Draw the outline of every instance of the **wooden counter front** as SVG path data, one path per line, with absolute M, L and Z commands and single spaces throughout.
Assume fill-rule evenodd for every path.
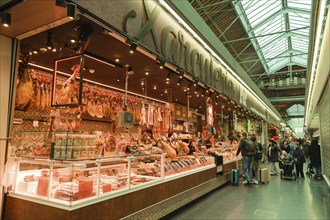
M 15 220 L 19 219 L 22 220 L 29 219 L 37 220 L 58 219 L 63 220 L 68 219 L 72 220 L 91 219 L 119 219 L 139 211 L 150 206 L 163 201 L 173 196 L 216 178 L 216 167 L 203 171 L 175 179 L 147 188 L 132 192 L 81 208 L 70 211 L 33 202 L 9 196 L 6 196 L 4 210 L 5 208 L 4 218 L 7 220 Z

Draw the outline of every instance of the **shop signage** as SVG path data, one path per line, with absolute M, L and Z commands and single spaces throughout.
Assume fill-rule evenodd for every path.
M 254 106 L 253 103 L 258 102 L 254 96 L 246 90 L 236 78 L 206 50 L 204 46 L 199 43 L 180 23 L 163 9 L 158 3 L 158 1 L 144 0 L 137 0 L 115 1 L 100 1 L 78 0 L 73 0 L 76 4 L 92 13 L 112 26 L 118 31 L 124 33 L 134 41 L 146 48 L 165 60 L 174 64 L 188 72 L 194 77 L 205 83 L 219 92 L 250 110 L 253 105 L 260 113 L 268 110 L 262 105 Z
M 239 101 L 238 93 L 239 87 L 237 81 L 234 85 L 234 79 L 223 66 L 216 61 L 205 49 L 201 44 L 186 31 L 155 1 L 146 0 L 136 1 L 122 1 L 119 6 L 117 1 L 98 1 L 97 4 L 84 0 L 75 0 L 76 3 L 90 11 L 102 19 L 124 32 L 140 44 L 159 55 L 162 58 L 175 64 L 193 75 L 197 79 L 205 83 L 209 86 L 224 94 L 232 100 Z M 109 11 L 103 11 L 106 7 Z

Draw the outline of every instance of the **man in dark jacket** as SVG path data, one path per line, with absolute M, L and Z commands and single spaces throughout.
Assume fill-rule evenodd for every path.
M 316 173 L 314 178 L 317 179 L 321 179 L 321 160 L 320 145 L 319 145 L 317 140 L 315 139 L 313 140 L 312 140 L 311 144 L 308 149 L 308 153 L 311 163 L 312 166 L 315 173 Z
M 241 134 L 243 135 L 243 139 L 240 142 L 236 155 L 237 156 L 238 156 L 240 152 L 242 156 L 242 167 L 244 175 L 246 179 L 243 183 L 249 186 L 249 187 L 253 187 L 252 180 L 252 172 L 253 156 L 247 156 L 246 154 L 247 142 L 248 140 L 246 131 Z
M 294 142 L 294 151 L 292 156 L 294 160 L 295 164 L 297 177 L 299 177 L 304 178 L 303 165 L 306 161 L 304 155 L 303 150 L 299 143 L 300 142 Z

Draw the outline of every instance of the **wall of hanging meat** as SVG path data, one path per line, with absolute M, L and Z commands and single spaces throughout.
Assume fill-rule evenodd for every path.
M 15 155 L 20 156 L 34 156 L 49 157 L 50 149 L 44 146 L 50 129 L 51 120 L 53 117 L 53 124 L 51 130 L 55 132 L 55 158 L 66 159 L 75 159 L 86 158 L 85 152 L 82 157 L 75 155 L 70 157 L 68 153 L 58 153 L 60 147 L 62 152 L 67 151 L 68 146 L 91 146 L 95 147 L 95 152 L 90 154 L 89 158 L 104 156 L 111 156 L 125 153 L 126 148 L 118 148 L 117 145 L 124 141 L 128 143 L 135 141 L 134 147 L 138 147 L 138 143 L 147 143 L 152 141 L 142 135 L 142 130 L 149 127 L 153 134 L 153 138 L 158 138 L 167 134 L 171 130 L 172 124 L 172 111 L 163 104 L 154 102 L 138 97 L 128 96 L 128 100 L 127 111 L 132 113 L 132 124 L 135 126 L 125 127 L 118 126 L 118 113 L 123 111 L 124 105 L 124 94 L 88 83 L 84 83 L 82 101 L 85 104 L 79 108 L 51 108 L 52 74 L 36 69 L 27 67 L 21 70 L 22 75 L 18 84 L 14 118 L 13 137 L 13 143 Z M 67 79 L 64 77 L 58 77 L 64 87 Z M 76 93 L 72 92 L 71 100 L 75 103 Z M 77 91 L 77 84 L 72 83 L 73 91 Z
M 95 198 L 107 193 L 130 189 L 136 185 L 157 181 L 161 181 L 168 176 L 188 172 L 199 172 L 199 169 L 211 168 L 215 167 L 213 157 L 200 154 L 188 155 L 191 151 L 186 143 L 181 140 L 176 134 L 170 137 L 173 130 L 172 119 L 173 111 L 164 104 L 129 95 L 127 110 L 123 112 L 124 104 L 124 94 L 90 83 L 83 82 L 82 101 L 85 105 L 75 108 L 57 108 L 51 107 L 53 74 L 24 65 L 24 60 L 20 66 L 20 70 L 13 125 L 11 147 L 12 157 L 18 167 L 13 192 L 27 196 L 38 196 L 56 203 L 58 201 L 69 201 L 64 205 L 71 205 L 71 202 L 89 197 Z M 76 97 L 77 84 L 75 78 L 64 76 L 58 76 L 55 89 L 59 91 L 70 83 L 70 97 L 65 98 L 65 104 L 71 104 L 77 102 Z M 55 95 L 54 100 L 59 100 Z M 57 93 L 64 97 L 63 93 Z

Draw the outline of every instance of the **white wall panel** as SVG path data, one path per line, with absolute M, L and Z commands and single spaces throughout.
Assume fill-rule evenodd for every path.
M 328 81 L 326 88 L 321 99 L 319 107 L 320 121 L 320 142 L 321 150 L 322 162 L 322 166 L 323 174 L 329 186 L 330 186 L 330 82 Z

